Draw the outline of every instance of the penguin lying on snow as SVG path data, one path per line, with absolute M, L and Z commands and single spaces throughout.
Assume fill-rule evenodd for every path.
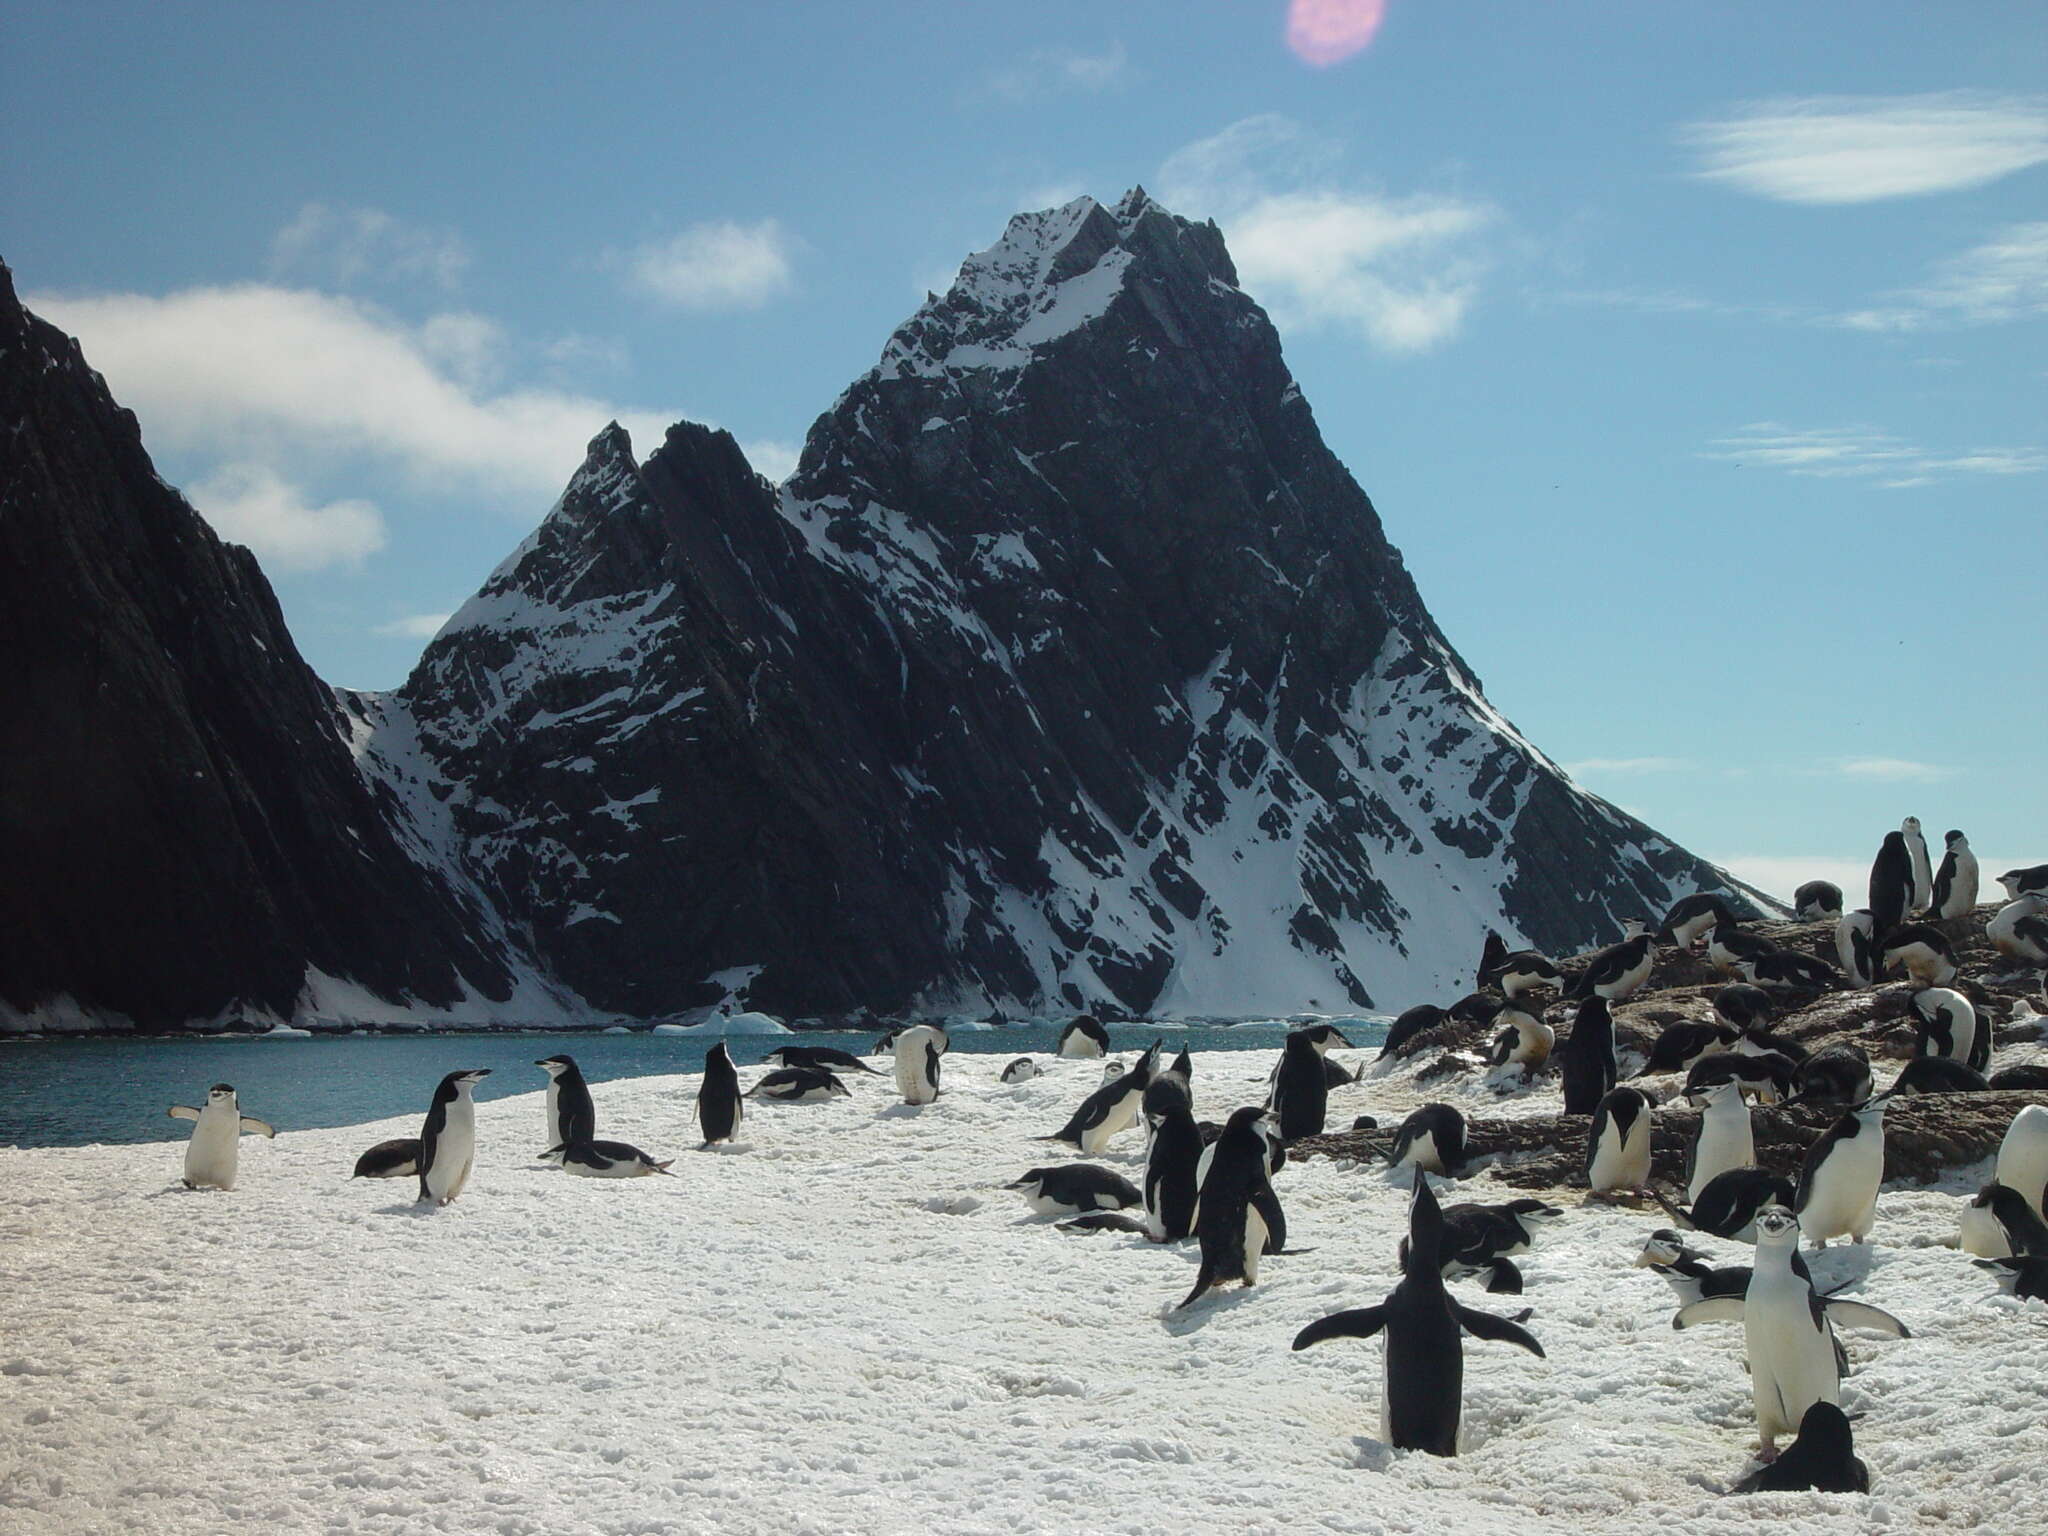
M 774 1070 L 762 1077 L 747 1092 L 745 1097 L 788 1103 L 816 1102 L 836 1097 L 851 1097 L 850 1090 L 838 1077 L 827 1069 L 815 1067 L 795 1067 Z
M 1029 1169 L 1022 1177 L 1004 1187 L 1024 1191 L 1027 1204 L 1038 1214 L 1075 1214 L 1099 1210 L 1120 1210 L 1142 1204 L 1142 1194 L 1129 1181 L 1111 1170 L 1093 1164 L 1072 1164 Z
M 1004 1084 L 1015 1084 L 1029 1081 L 1043 1075 L 1043 1070 L 1028 1057 L 1017 1057 L 1004 1066 L 999 1074 L 999 1081 Z
M 1510 1257 L 1528 1251 L 1542 1226 L 1564 1215 L 1563 1209 L 1532 1198 L 1521 1198 L 1499 1204 L 1463 1203 L 1441 1208 L 1443 1233 L 1440 1251 L 1441 1268 L 1447 1279 L 1474 1273 L 1486 1275 L 1485 1289 L 1491 1293 L 1521 1294 L 1524 1279 Z
M 1754 1242 L 1756 1216 L 1763 1208 L 1775 1204 L 1790 1209 L 1796 1195 L 1791 1181 L 1758 1167 L 1732 1169 L 1711 1179 L 1688 1209 L 1674 1204 L 1653 1187 L 1652 1196 L 1681 1228 L 1701 1231 L 1733 1241 Z
M 1757 1214 L 1756 1266 L 1742 1297 L 1708 1297 L 1684 1307 L 1672 1318 L 1675 1330 L 1716 1322 L 1742 1322 L 1760 1440 L 1764 1457 L 1771 1459 L 1779 1436 L 1796 1433 L 1808 1408 L 1816 1402 L 1839 1403 L 1841 1375 L 1833 1330 L 1835 1326 L 1866 1328 L 1906 1339 L 1910 1331 L 1893 1315 L 1861 1302 L 1818 1295 L 1809 1279 L 1793 1269 L 1801 1225 L 1791 1211 L 1773 1204 Z
M 1210 1290 L 1236 1279 L 1248 1288 L 1256 1282 L 1260 1258 L 1272 1237 L 1284 1244 L 1284 1222 L 1268 1173 L 1275 1144 L 1264 1127 L 1271 1112 L 1259 1106 L 1245 1106 L 1233 1111 L 1223 1131 L 1203 1159 L 1194 1229 L 1200 1244 L 1200 1267 L 1193 1287 L 1176 1310 L 1187 1307 Z
M 618 1141 L 595 1140 L 570 1144 L 566 1148 L 555 1149 L 550 1156 L 568 1173 L 591 1178 L 625 1178 L 668 1174 L 672 1161 L 657 1161 L 637 1147 Z
M 274 1139 L 274 1128 L 262 1120 L 240 1114 L 236 1091 L 230 1084 L 218 1083 L 209 1088 L 206 1104 L 201 1108 L 179 1105 L 169 1106 L 168 1117 L 196 1121 L 185 1155 L 182 1182 L 188 1190 L 204 1187 L 232 1190 L 237 1175 L 240 1136 L 246 1132 Z
M 1099 1154 L 1113 1137 L 1134 1124 L 1153 1076 L 1163 1041 L 1156 1040 L 1133 1069 L 1105 1081 L 1082 1101 L 1062 1128 L 1050 1136 L 1037 1139 L 1064 1142 L 1089 1155 Z
M 1462 1406 L 1462 1331 L 1479 1338 L 1513 1343 L 1542 1358 L 1542 1345 L 1513 1321 L 1461 1305 L 1445 1288 L 1441 1265 L 1444 1218 L 1420 1168 L 1416 1171 L 1401 1280 L 1380 1305 L 1330 1314 L 1300 1331 L 1291 1345 L 1296 1352 L 1337 1337 L 1366 1338 L 1385 1330 L 1381 1438 L 1396 1448 L 1417 1449 L 1446 1458 L 1457 1453 Z
M 395 1178 L 417 1175 L 421 1144 L 419 1138 L 410 1138 L 395 1138 L 378 1143 L 361 1155 L 354 1167 L 351 1178 Z
M 1869 1474 L 1866 1464 L 1855 1456 L 1850 1421 L 1838 1406 L 1823 1399 L 1809 1406 L 1801 1420 L 1795 1443 L 1772 1463 L 1759 1468 L 1728 1491 L 1734 1494 L 1798 1491 L 1869 1493 Z

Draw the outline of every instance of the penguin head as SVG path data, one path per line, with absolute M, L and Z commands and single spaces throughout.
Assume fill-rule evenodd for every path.
M 1349 1048 L 1353 1044 L 1336 1026 L 1326 1023 L 1319 1023 L 1304 1028 L 1296 1033 L 1320 1054 L 1327 1051 L 1333 1044 L 1340 1044 Z
M 1946 847 L 1951 850 L 1955 850 L 1959 848 L 1967 848 L 1967 840 L 1964 833 L 1959 830 L 1949 830 L 1944 834 Z
M 1565 1216 L 1565 1209 L 1531 1198 L 1520 1198 L 1506 1203 L 1505 1210 L 1529 1231 Z
M 1410 1213 L 1410 1228 L 1405 1250 L 1400 1255 L 1404 1277 L 1411 1278 L 1430 1275 L 1440 1276 L 1440 1256 L 1443 1227 L 1441 1210 L 1422 1169 L 1418 1166 L 1415 1170 Z
M 445 1082 L 457 1090 L 466 1090 L 491 1073 L 491 1069 L 466 1069 L 449 1074 Z
M 1861 1121 L 1868 1123 L 1876 1121 L 1881 1117 L 1888 1102 L 1894 1095 L 1895 1089 L 1887 1089 L 1870 1096 L 1861 1102 L 1852 1106 L 1850 1111 Z
M 1677 1232 L 1671 1229 L 1659 1229 L 1651 1233 L 1632 1267 L 1669 1268 L 1688 1256 L 1688 1250 Z
M 1782 1205 L 1774 1203 L 1761 1208 L 1754 1219 L 1758 1246 L 1796 1247 L 1799 1234 L 1798 1218 Z
M 574 1070 L 575 1064 L 572 1058 L 566 1055 L 559 1054 L 546 1058 L 538 1059 L 534 1064 L 544 1069 L 552 1080 L 559 1077 L 566 1071 Z
M 1019 1179 L 1004 1186 L 1005 1189 L 1027 1191 L 1036 1196 L 1046 1177 L 1052 1170 L 1042 1167 L 1028 1170 Z
M 208 1105 L 219 1103 L 232 1106 L 236 1100 L 236 1091 L 230 1084 L 218 1083 L 208 1088 Z

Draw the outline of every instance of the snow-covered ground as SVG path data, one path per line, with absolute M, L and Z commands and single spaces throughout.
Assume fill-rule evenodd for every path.
M 580 1532 L 1535 1531 L 2041 1529 L 2048 1498 L 2048 1309 L 2006 1299 L 1952 1247 L 1959 1197 L 1985 1170 L 1962 1170 L 1944 1191 L 1888 1189 L 1871 1249 L 1829 1251 L 1813 1269 L 1908 1321 L 1911 1340 L 1846 1335 L 1856 1370 L 1845 1391 L 1873 1494 L 1717 1496 L 1747 1466 L 1755 1435 L 1738 1327 L 1672 1333 L 1672 1293 L 1631 1261 L 1657 1218 L 1578 1204 L 1524 1259 L 1525 1297 L 1460 1296 L 1501 1313 L 1526 1305 L 1549 1358 L 1467 1339 L 1464 1455 L 1448 1462 L 1376 1443 L 1381 1343 L 1334 1342 L 1296 1356 L 1293 1333 L 1330 1310 L 1376 1302 L 1390 1286 L 1407 1199 L 1386 1174 L 1321 1160 L 1290 1163 L 1277 1182 L 1300 1253 L 1268 1259 L 1258 1286 L 1171 1311 L 1190 1286 L 1196 1254 L 1123 1235 L 1064 1235 L 1000 1186 L 1068 1149 L 1038 1142 L 1101 1077 L 1096 1062 L 1049 1061 L 1046 1077 L 1010 1088 L 993 1081 L 1004 1057 L 955 1058 L 937 1105 L 908 1110 L 884 1078 L 858 1077 L 850 1101 L 750 1108 L 742 1152 L 695 1153 L 694 1076 L 600 1084 L 600 1132 L 679 1158 L 674 1179 L 583 1181 L 542 1165 L 540 1094 L 481 1105 L 479 1166 L 462 1200 L 437 1214 L 414 1208 L 414 1181 L 350 1182 L 355 1155 L 417 1121 L 294 1133 L 282 1104 L 276 1141 L 245 1140 L 234 1193 L 188 1193 L 177 1186 L 181 1149 L 165 1144 L 0 1152 L 0 1525 L 10 1531 Z M 1260 1096 L 1271 1052 L 1198 1055 L 1197 1113 L 1211 1119 Z M 1414 1090 L 1373 1080 L 1332 1093 L 1332 1122 L 1403 1112 Z M 1133 1130 L 1099 1160 L 1137 1178 L 1143 1151 Z M 1483 1175 L 1444 1198 L 1509 1198 Z

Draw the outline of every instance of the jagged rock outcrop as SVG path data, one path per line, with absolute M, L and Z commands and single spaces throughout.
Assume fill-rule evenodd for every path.
M 1465 990 L 1486 927 L 1550 948 L 1577 948 L 1724 876 L 1570 783 L 1498 715 L 1429 615 L 1368 500 L 1323 443 L 1264 312 L 1241 289 L 1218 231 L 1175 217 L 1136 191 L 1112 210 L 1088 199 L 1018 219 L 905 325 L 810 433 L 795 477 L 772 494 L 720 435 L 679 427 L 637 472 L 621 433 L 606 433 L 545 525 L 431 646 L 401 697 L 458 810 L 461 851 L 561 975 L 604 1005 L 646 1011 L 703 996 L 705 979 L 750 974 L 753 1003 L 802 1014 L 851 1007 L 1222 1012 L 1393 1005 Z
M 509 996 L 506 968 L 479 943 L 480 914 L 412 860 L 394 838 L 376 794 L 357 772 L 333 695 L 300 659 L 269 586 L 248 550 L 222 542 L 152 468 L 134 415 L 118 407 L 73 340 L 25 312 L 0 266 L 0 733 L 0 1011 L 175 1025 L 245 1007 L 290 1016 L 314 968 L 389 996 L 447 1005 L 469 993 Z

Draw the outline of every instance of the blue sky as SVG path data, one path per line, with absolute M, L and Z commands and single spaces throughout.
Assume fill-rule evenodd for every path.
M 1248 289 L 1271 310 L 1327 439 L 1371 495 L 1438 617 L 1505 713 L 1587 785 L 1704 853 L 1784 889 L 1803 873 L 1858 869 L 1902 814 L 1968 830 L 1992 869 L 2048 857 L 2048 695 L 2040 601 L 2048 566 L 2048 89 L 2048 8 L 2027 7 L 1387 3 L 1287 7 L 1247 4 L 392 6 L 13 5 L 0 27 L 0 250 L 32 305 L 83 338 L 171 481 L 265 561 L 303 651 L 330 682 L 377 687 L 400 682 L 428 634 L 544 512 L 591 434 L 616 414 L 644 449 L 679 415 L 728 426 L 771 475 L 900 321 L 1017 210 L 1144 185 L 1176 211 L 1221 223 Z

